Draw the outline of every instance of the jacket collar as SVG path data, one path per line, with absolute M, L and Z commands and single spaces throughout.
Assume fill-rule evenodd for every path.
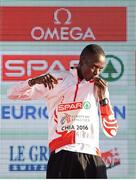
M 72 74 L 76 82 L 77 83 L 84 82 L 85 83 L 89 83 L 87 82 L 92 83 L 95 81 L 93 79 L 89 81 L 84 80 L 86 79 L 81 80 L 78 76 L 77 69 L 76 67 L 72 67 L 70 70 L 70 71 Z

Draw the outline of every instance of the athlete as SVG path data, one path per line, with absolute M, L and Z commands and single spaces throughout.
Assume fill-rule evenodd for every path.
M 102 48 L 98 45 L 94 44 L 90 44 L 84 48 L 80 55 L 80 60 L 78 66 L 69 71 L 49 72 L 43 75 L 19 83 L 10 89 L 8 93 L 8 98 L 15 100 L 33 100 L 42 98 L 46 101 L 49 115 L 49 130 L 48 134 L 50 154 L 47 169 L 47 178 L 107 178 L 106 167 L 101 157 L 101 153 L 99 147 L 99 121 L 101 122 L 101 126 L 106 136 L 111 137 L 116 135 L 118 126 L 112 110 L 109 95 L 107 82 L 101 79 L 99 75 L 105 66 L 106 61 L 105 58 L 105 54 Z

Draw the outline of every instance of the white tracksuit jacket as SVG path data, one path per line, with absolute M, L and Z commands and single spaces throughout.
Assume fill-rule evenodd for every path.
M 20 82 L 9 90 L 8 95 L 8 99 L 19 100 L 33 100 L 42 98 L 46 101 L 49 115 L 49 121 L 48 125 L 49 133 L 48 131 L 49 145 L 50 151 L 58 151 L 63 149 L 97 155 L 100 155 L 99 144 L 99 120 L 98 109 L 99 105 L 97 101 L 97 97 L 96 88 L 93 81 L 84 81 L 86 80 L 79 81 L 76 68 L 70 71 L 66 71 L 62 72 L 50 73 L 58 80 L 58 84 L 54 85 L 54 89 L 50 90 L 42 84 L 37 84 L 31 87 L 28 85 L 28 81 Z M 106 135 L 111 137 L 116 134 L 117 128 L 117 122 L 114 117 L 113 112 L 111 109 L 110 100 L 109 104 L 105 106 L 99 108 L 101 117 L 102 127 Z M 106 94 L 107 98 L 109 99 L 108 91 L 107 89 Z

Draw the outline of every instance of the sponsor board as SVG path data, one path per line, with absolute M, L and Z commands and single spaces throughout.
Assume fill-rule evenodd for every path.
M 102 154 L 102 158 L 106 165 L 106 167 L 107 169 L 112 168 L 116 166 L 121 164 L 120 155 L 117 148 L 113 148 L 115 149 L 106 150 L 108 151 L 102 152 L 101 156 Z
M 12 81 L 25 80 L 29 78 L 37 76 L 45 73 L 48 71 L 71 70 L 70 69 L 70 67 L 75 66 L 77 66 L 79 61 L 79 56 L 65 55 L 3 55 L 2 60 L 2 68 L 3 66 L 2 73 L 2 77 L 3 81 Z
M 136 85 L 136 50 L 135 52 L 135 87 Z
M 19 102 L 21 103 L 13 104 L 15 103 L 9 104 L 2 104 L 1 107 L 1 119 L 5 121 L 11 120 L 20 121 L 27 121 L 31 120 L 38 121 L 47 121 L 48 119 L 48 113 L 47 106 L 43 105 L 44 106 L 39 105 L 38 103 L 34 105 L 30 102 L 26 104 Z M 120 104 L 114 104 L 112 107 L 116 118 L 121 121 L 125 121 L 127 118 L 127 107 L 125 103 L 125 99 L 124 101 L 119 103 Z M 84 103 L 80 102 L 64 104 L 61 104 L 59 107 L 59 112 L 73 110 L 75 110 L 84 108 L 88 110 L 91 108 L 85 106 L 86 100 Z M 117 96 L 115 100 L 114 100 L 115 102 L 118 96 Z M 65 109 L 63 108 L 67 108 L 67 110 Z M 74 103 L 74 107 L 73 105 Z
M 114 95 L 110 96 L 110 97 L 112 104 L 112 108 L 115 115 L 115 117 L 118 121 L 119 129 L 119 131 L 123 131 L 126 130 L 127 132 L 128 128 L 129 119 L 128 114 L 128 97 L 124 95 Z
M 10 99 L 8 104 L 8 100 L 5 101 L 5 98 L 0 108 L 1 127 L 1 134 L 5 135 L 12 134 L 17 134 L 19 133 L 22 137 L 25 136 L 25 138 L 28 134 L 32 136 L 37 132 L 37 135 L 36 135 L 38 138 L 38 135 L 47 137 L 48 129 L 48 113 L 46 103 L 41 101 L 10 101 Z
M 2 105 L 1 108 L 1 119 L 6 120 L 22 120 L 20 121 L 27 120 L 42 120 L 47 121 L 48 117 L 47 107 L 46 106 L 36 105 L 28 104 L 30 105 L 22 105 L 22 104 L 21 102 L 19 106 L 19 104 L 15 105 L 11 104 L 13 105 Z
M 79 61 L 79 55 L 2 55 L 2 80 L 5 81 L 19 81 L 28 79 L 32 77 L 36 77 L 37 76 L 45 73 L 48 71 L 50 71 L 70 70 L 70 68 L 74 66 L 74 67 L 78 65 Z M 128 83 L 128 69 L 129 53 L 124 52 L 120 53 L 107 53 L 106 58 L 106 65 L 102 72 L 101 73 L 101 77 L 112 84 L 113 85 L 117 85 L 121 83 L 123 85 L 127 85 Z
M 103 160 L 105 161 L 107 169 L 108 178 L 112 177 L 113 178 L 124 178 L 129 175 L 128 172 L 128 156 L 129 158 L 128 151 L 128 144 L 127 140 L 118 140 L 114 138 L 110 139 L 107 139 L 107 138 L 103 140 L 100 140 L 100 147 L 102 152 Z
M 32 178 L 36 177 L 45 178 L 46 171 L 47 167 L 47 163 L 49 158 L 49 151 L 46 138 L 44 139 L 46 140 L 22 140 L 24 139 L 18 140 L 4 140 L 1 142 L 3 146 L 1 147 L 3 147 L 1 151 L 1 160 L 0 158 L 1 163 L 1 167 L 0 172 L 1 176 L 9 176 L 13 178 L 17 177 L 18 178 Z M 21 140 L 21 144 L 20 142 Z
M 5 176 L 5 177 L 9 176 L 13 178 L 17 177 L 20 178 L 37 178 L 35 177 L 45 178 L 47 166 L 47 164 L 49 157 L 49 152 L 47 142 L 46 140 L 22 140 L 21 138 L 21 142 L 20 144 L 20 139 L 16 140 L 2 140 L 1 145 L 2 143 L 3 147 L 1 151 L 1 157 L 0 155 L 1 165 L 2 165 L 0 171 L 1 176 Z M 104 140 L 106 141 L 101 141 L 102 146 L 103 144 L 102 151 L 102 157 L 106 164 L 109 179 L 111 177 L 125 177 L 126 174 L 127 176 L 128 171 L 127 162 L 128 164 L 127 149 L 127 143 L 126 141 L 112 140 Z
M 23 136 L 27 136 L 27 134 L 33 135 L 35 131 L 39 135 L 47 137 L 48 127 L 48 116 L 47 107 L 45 104 L 41 105 L 39 100 L 35 105 L 30 102 L 26 104 L 24 103 L 26 102 L 20 101 L 22 102 L 6 104 L 2 103 L 0 110 L 1 112 L 0 116 L 1 120 L 1 125 L 2 129 L 1 130 L 1 134 L 6 135 L 10 134 L 11 133 L 16 134 L 18 133 Z M 118 121 L 119 128 L 119 132 L 123 132 L 128 130 L 127 103 L 125 105 L 125 96 L 121 97 L 115 96 L 114 99 L 113 105 L 113 109 L 115 116 Z M 63 124 L 64 119 L 69 121 L 70 116 L 66 115 L 65 116 L 61 121 Z M 124 101 L 116 103 L 119 98 L 121 99 L 124 98 Z M 104 134 L 103 133 L 101 129 L 100 127 L 100 133 Z
M 4 23 L 0 30 L 0 41 L 92 41 L 126 41 L 126 25 L 127 21 L 126 16 L 126 7 L 1 7 L 0 10 Z M 24 11 L 26 13 L 20 13 Z M 90 19 L 88 22 L 88 18 Z

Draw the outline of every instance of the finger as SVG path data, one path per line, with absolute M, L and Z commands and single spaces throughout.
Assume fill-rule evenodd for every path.
M 95 86 L 100 87 L 98 88 L 102 88 L 105 87 L 98 82 L 95 82 Z
M 99 80 L 104 86 L 108 86 L 108 82 L 105 81 L 101 79 Z
M 50 74 L 48 72 L 48 76 L 52 79 L 50 80 L 53 80 L 54 84 L 57 84 L 58 82 L 58 80 Z
M 47 89 L 47 85 L 45 77 L 44 79 L 43 77 L 42 82 Z
M 54 79 L 53 81 L 50 75 L 51 74 L 47 74 L 47 77 L 52 89 L 54 88 L 54 84 L 53 86 L 54 83 Z
M 51 86 L 49 82 L 47 81 L 46 80 L 46 82 L 47 85 L 50 91 L 51 87 Z
M 96 82 L 95 84 L 97 88 L 97 92 L 99 99 L 103 99 L 105 96 L 105 90 L 106 90 L 105 86 L 101 85 L 100 83 Z
M 42 80 L 43 79 L 38 77 L 36 78 L 35 79 L 35 83 L 40 84 L 41 84 Z
M 46 76 L 46 78 L 49 89 L 53 89 L 53 83 L 48 73 Z
M 94 79 L 95 81 L 96 82 L 104 86 L 108 86 L 108 83 L 100 78 L 96 78 Z
M 47 87 L 47 83 L 45 83 L 47 82 L 43 83 L 46 89 Z
M 95 82 L 95 85 L 100 89 L 101 89 L 105 90 L 106 88 L 106 86 L 105 86 L 99 82 Z

